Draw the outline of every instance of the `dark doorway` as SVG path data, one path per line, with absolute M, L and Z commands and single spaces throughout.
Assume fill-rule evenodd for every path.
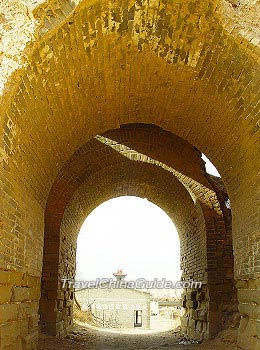
M 135 320 L 134 327 L 142 327 L 142 310 L 136 310 L 135 313 Z

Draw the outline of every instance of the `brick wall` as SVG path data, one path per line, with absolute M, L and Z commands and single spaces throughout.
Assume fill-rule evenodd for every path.
M 259 270 L 259 105 L 259 69 L 258 20 L 255 15 L 258 4 L 239 3 L 227 8 L 229 1 L 182 1 L 124 2 L 118 0 L 113 2 L 82 2 L 77 6 L 64 1 L 55 7 L 53 2 L 28 4 L 29 8 L 15 2 L 7 1 L 0 5 L 6 11 L 2 17 L 4 40 L 2 64 L 4 91 L 1 101 L 1 136 L 0 140 L 1 182 L 1 269 L 20 272 L 37 277 L 41 275 L 44 222 L 44 211 L 50 190 L 63 166 L 76 150 L 96 135 L 128 123 L 140 123 L 155 124 L 179 136 L 205 153 L 219 169 L 231 201 L 232 209 L 232 235 L 235 259 L 235 273 L 240 295 L 247 294 L 247 299 L 240 297 L 240 307 L 243 316 L 239 341 L 243 348 L 250 338 L 250 350 L 259 346 L 259 313 L 254 306 L 259 301 L 254 289 L 258 290 Z M 59 241 L 53 239 L 53 250 Z
M 74 278 L 75 272 L 75 260 L 76 238 L 82 224 L 88 214 L 105 200 L 122 195 L 137 195 L 151 200 L 165 210 L 175 223 L 180 236 L 181 248 L 181 267 L 183 271 L 183 279 L 190 279 L 202 281 L 206 289 L 208 285 L 217 286 L 217 299 L 212 290 L 205 303 L 206 325 L 203 329 L 203 338 L 214 334 L 222 328 L 222 293 L 232 300 L 231 294 L 234 298 L 234 290 L 230 293 L 230 287 L 225 293 L 224 288 L 230 283 L 232 290 L 233 282 L 233 273 L 232 246 L 226 244 L 226 233 L 223 216 L 218 199 L 205 173 L 200 153 L 181 139 L 154 126 L 138 125 L 126 125 L 119 129 L 106 133 L 106 137 L 117 142 L 121 145 L 131 146 L 131 149 L 153 157 L 167 162 L 167 166 L 173 165 L 184 176 L 178 178 L 165 167 L 148 164 L 143 161 L 132 161 L 121 153 L 116 151 L 94 139 L 78 150 L 64 167 L 52 189 L 46 209 L 45 256 L 49 255 L 50 242 L 54 239 L 59 241 L 60 254 L 52 255 L 53 263 L 47 260 L 43 270 L 42 317 L 43 328 L 49 332 L 63 334 L 67 327 L 72 321 L 72 305 L 66 306 L 65 294 L 70 295 L 72 291 L 58 289 L 58 295 L 49 291 L 44 282 L 52 277 L 55 289 L 60 283 L 61 278 Z M 64 305 L 64 310 L 54 317 L 56 324 L 45 314 L 46 302 L 51 309 L 56 303 Z M 221 261 L 225 254 L 232 259 L 223 266 Z M 186 316 L 194 323 L 192 319 L 194 312 L 187 310 Z M 210 299 L 214 299 L 211 313 L 209 317 Z M 235 300 L 230 307 L 233 312 L 237 309 Z M 194 203 L 191 194 L 199 199 L 200 203 Z M 190 162 L 184 165 L 184 160 L 188 155 Z M 196 335 L 195 329 L 197 325 L 189 335 Z M 224 277 L 229 274 L 229 281 Z M 213 248 L 218 244 L 218 249 Z M 156 146 L 154 139 L 158 142 Z

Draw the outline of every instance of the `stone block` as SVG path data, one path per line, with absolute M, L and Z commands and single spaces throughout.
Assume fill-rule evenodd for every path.
M 0 270 L 0 284 L 10 284 L 10 271 L 6 271 Z
M 256 349 L 257 339 L 257 328 L 259 324 L 259 321 L 251 319 L 247 316 L 248 317 L 242 317 L 240 324 L 238 338 L 238 345 L 243 349 L 250 350 L 254 350 Z
M 27 335 L 28 336 L 22 337 L 23 348 L 27 350 L 27 349 L 30 350 L 37 348 L 38 336 L 38 332 L 36 332 L 32 333 Z
M 13 293 L 12 301 L 13 300 L 15 302 L 20 302 L 29 301 L 30 299 L 30 288 L 24 287 L 15 287 Z
M 2 304 L 10 302 L 12 295 L 12 287 L 7 285 L 2 285 L 4 286 L 0 286 L 0 304 Z
M 19 319 L 19 325 L 20 331 L 20 335 L 24 337 L 25 335 L 26 337 L 29 332 L 29 319 L 28 317 L 24 319 Z
M 252 303 L 250 304 L 239 304 L 238 308 L 241 315 L 244 316 L 248 315 L 250 318 L 255 319 L 260 319 L 260 306 Z
M 36 276 L 32 276 L 27 274 L 28 275 L 24 275 L 24 280 L 26 284 L 26 286 L 27 286 L 31 288 L 40 288 L 40 285 L 41 281 L 40 277 Z
M 29 317 L 29 324 L 28 322 L 29 329 L 32 329 L 38 327 L 39 321 L 40 318 L 38 314 L 36 314 Z
M 13 321 L 17 320 L 18 314 L 18 306 L 14 304 L 2 304 L 4 305 L 0 305 L 0 324 L 5 323 L 9 321 Z
M 16 322 L 11 322 L 0 326 L 0 349 L 4 348 L 6 346 L 14 343 L 19 335 L 19 324 Z
M 40 287 L 32 287 L 34 288 L 29 288 L 29 294 L 30 300 L 39 300 L 41 295 Z
M 11 284 L 15 286 L 23 286 L 24 284 L 24 279 L 23 281 L 24 274 L 23 272 L 15 271 L 10 271 L 10 274 Z

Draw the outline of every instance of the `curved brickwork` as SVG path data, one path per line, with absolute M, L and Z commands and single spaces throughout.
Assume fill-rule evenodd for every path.
M 225 312 L 232 314 L 236 309 L 236 299 L 234 295 L 232 242 L 228 241 L 224 217 L 220 209 L 220 203 L 214 190 L 213 180 L 206 174 L 200 152 L 180 138 L 153 125 L 123 125 L 120 129 L 110 131 L 90 141 L 75 153 L 65 165 L 54 183 L 47 203 L 45 217 L 45 238 L 41 314 L 43 329 L 50 333 L 63 335 L 72 320 L 71 296 L 74 290 L 69 290 L 64 293 L 59 287 L 61 278 L 66 277 L 74 278 L 75 270 L 75 255 L 76 237 L 85 218 L 93 209 L 104 201 L 119 195 L 135 195 L 147 198 L 162 207 L 170 216 L 177 226 L 181 241 L 183 279 L 193 279 L 202 281 L 207 292 L 200 305 L 200 311 L 204 316 L 199 316 L 199 311 L 188 307 L 185 317 L 184 329 L 191 336 L 198 338 L 207 337 L 216 333 L 226 321 Z M 230 307 L 224 311 L 223 305 L 230 300 Z M 119 146 L 115 148 L 109 144 L 111 140 Z M 219 196 L 223 205 L 224 200 Z M 106 143 L 101 142 L 103 137 Z
M 1 34 L 3 45 L 1 49 L 1 87 L 4 93 L 1 101 L 0 120 L 1 131 L 0 150 L 1 172 L 1 219 L 2 238 L 0 248 L 0 268 L 4 271 L 15 271 L 39 280 L 41 275 L 44 234 L 44 212 L 51 188 L 64 165 L 78 149 L 95 136 L 129 123 L 142 123 L 158 125 L 190 143 L 209 157 L 220 171 L 231 202 L 232 212 L 232 236 L 235 260 L 235 277 L 238 282 L 240 310 L 242 316 L 239 342 L 243 348 L 255 350 L 259 345 L 259 322 L 258 297 L 260 273 L 259 244 L 259 67 L 258 3 L 254 1 L 219 1 L 215 0 L 197 1 L 115 1 L 25 1 L 7 0 L 0 5 L 4 12 L 1 18 Z M 15 329 L 19 321 L 25 330 L 22 336 L 24 348 L 31 348 L 35 337 L 35 324 L 29 322 L 30 317 L 38 318 L 31 303 L 28 312 L 20 322 L 15 315 L 2 321 L 6 328 Z M 1 285 L 7 296 L 1 305 L 13 304 L 11 296 L 15 287 L 22 287 L 22 282 L 7 282 L 1 277 Z M 21 335 L 14 332 L 13 343 L 22 344 Z
M 67 208 L 62 222 L 60 242 L 61 246 L 61 251 L 58 274 L 58 280 L 63 277 L 68 275 L 73 278 L 75 273 L 75 261 L 76 241 L 77 235 L 82 224 L 86 217 L 93 209 L 104 201 L 122 195 L 135 195 L 146 198 L 158 205 L 168 213 L 175 223 L 181 237 L 183 256 L 182 266 L 185 270 L 183 277 L 199 279 L 207 285 L 207 273 L 206 238 L 205 225 L 201 209 L 195 205 L 186 191 L 172 176 L 166 175 L 159 170 L 148 164 L 136 164 L 129 161 L 116 165 L 106 167 L 97 174 L 90 176 L 84 184 L 78 188 Z M 63 332 L 68 319 L 65 317 L 56 324 L 56 332 Z M 193 245 L 193 250 L 191 251 L 189 245 L 185 243 L 185 239 L 189 239 L 189 243 Z M 193 265 L 187 270 L 187 265 L 193 260 Z M 66 299 L 62 290 L 60 294 L 62 300 Z M 72 316 L 71 311 L 66 311 L 65 314 Z M 46 308 L 47 307 L 43 307 L 43 315 Z M 196 261 L 192 258 L 196 255 Z M 67 310 L 67 305 L 63 307 Z

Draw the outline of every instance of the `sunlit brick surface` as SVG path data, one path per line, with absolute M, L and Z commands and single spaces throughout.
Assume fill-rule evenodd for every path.
M 94 1 L 30 1 L 22 2 L 7 0 L 0 4 L 2 10 L 0 31 L 2 40 L 1 55 L 1 136 L 0 150 L 1 172 L 1 198 L 0 223 L 1 227 L 0 266 L 2 273 L 21 274 L 20 280 L 11 277 L 7 280 L 0 274 L 0 308 L 7 311 L 0 312 L 0 336 L 3 349 L 31 349 L 36 347 L 38 314 L 39 284 L 42 272 L 44 232 L 54 232 L 58 240 L 51 254 L 56 254 L 59 247 L 59 230 L 64 212 L 77 188 L 73 183 L 64 185 L 68 191 L 64 199 L 56 202 L 61 211 L 57 213 L 57 221 L 51 221 L 51 226 L 44 228 L 53 187 L 58 180 L 65 165 L 81 147 L 89 142 L 99 142 L 92 138 L 125 124 L 134 123 L 154 124 L 178 136 L 207 155 L 219 170 L 231 201 L 235 273 L 238 289 L 239 309 L 242 315 L 239 343 L 246 350 L 256 350 L 259 346 L 259 327 L 260 311 L 256 306 L 259 302 L 260 255 L 259 226 L 259 105 L 259 4 L 255 1 L 182 0 Z M 182 166 L 172 154 L 172 147 L 165 151 L 157 145 L 164 140 L 164 135 L 160 142 L 156 136 L 150 143 L 151 150 L 133 143 L 125 145 L 162 162 L 205 186 L 205 179 L 198 169 L 189 169 L 191 155 L 183 154 Z M 219 242 L 211 244 L 207 237 L 206 251 L 213 250 L 213 255 L 225 245 L 230 249 L 231 226 L 222 204 L 221 193 L 217 193 L 224 222 L 217 224 L 218 235 L 212 228 L 210 240 Z M 87 183 L 94 174 L 77 172 L 72 166 L 70 173 L 75 173 Z M 57 321 L 54 309 L 49 311 L 55 329 Z M 103 158 L 112 151 L 103 145 Z M 196 196 L 199 206 L 204 207 L 199 198 L 200 186 Z M 111 158 L 111 172 L 115 171 L 113 157 Z M 28 282 L 28 277 L 34 281 L 33 286 Z M 101 171 L 97 160 L 96 171 Z M 168 178 L 169 174 L 163 173 L 162 177 Z M 122 183 L 128 174 L 124 172 Z M 115 163 L 121 156 L 117 153 Z

